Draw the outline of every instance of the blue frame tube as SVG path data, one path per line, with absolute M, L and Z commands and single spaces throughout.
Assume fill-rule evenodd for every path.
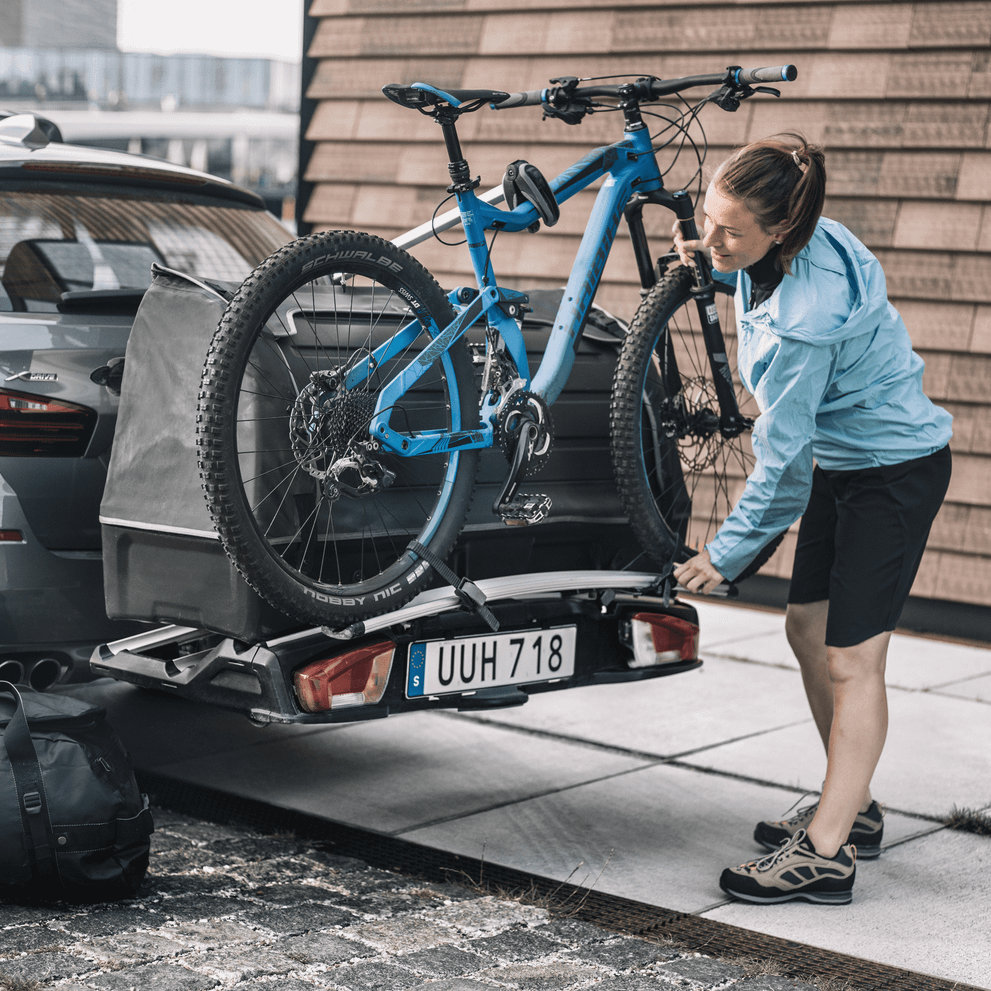
M 595 149 L 549 183 L 559 202 L 564 202 L 604 176 L 608 177 L 597 195 L 545 352 L 528 388 L 552 404 L 562 392 L 573 365 L 581 329 L 599 283 L 626 204 L 633 190 L 648 192 L 663 187 L 646 126 L 631 130 L 622 141 Z M 497 303 L 499 297 L 485 236 L 486 230 L 523 231 L 538 219 L 536 209 L 526 202 L 509 211 L 481 200 L 472 189 L 458 193 L 458 202 L 473 267 L 482 294 L 436 335 L 434 343 L 422 356 L 382 390 L 370 432 L 387 448 L 405 456 L 444 448 L 441 435 L 417 440 L 393 433 L 387 426 L 388 412 L 431 362 Z M 495 321 L 512 355 L 525 355 L 522 333 L 516 322 L 509 317 Z M 491 446 L 492 433 L 485 423 L 472 439 L 460 437 L 459 449 Z M 529 374 L 525 360 L 519 369 L 524 378 Z

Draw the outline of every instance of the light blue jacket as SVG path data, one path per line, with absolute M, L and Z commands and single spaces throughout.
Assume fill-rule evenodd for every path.
M 739 338 L 738 367 L 743 385 L 753 394 L 761 411 L 751 435 L 757 462 L 740 499 L 707 548 L 714 566 L 727 578 L 734 579 L 769 540 L 789 527 L 805 510 L 811 489 L 813 457 L 823 469 L 848 470 L 901 462 L 931 454 L 946 445 L 952 433 L 950 414 L 933 404 L 922 392 L 923 361 L 915 354 L 902 318 L 888 301 L 884 274 L 877 259 L 841 224 L 822 217 L 809 244 L 792 260 L 791 269 L 769 298 L 748 312 L 751 281 L 746 272 L 715 276 L 736 285 L 735 303 Z

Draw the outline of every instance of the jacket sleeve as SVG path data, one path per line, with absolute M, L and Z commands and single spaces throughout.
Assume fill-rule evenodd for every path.
M 786 338 L 775 338 L 775 344 L 761 359 L 752 376 L 756 381 L 753 393 L 762 412 L 754 426 L 752 440 L 756 462 L 738 502 L 707 547 L 713 566 L 730 581 L 737 577 L 764 546 L 801 516 L 806 508 L 811 490 L 813 463 L 812 440 L 816 427 L 816 413 L 832 376 L 833 349 Z

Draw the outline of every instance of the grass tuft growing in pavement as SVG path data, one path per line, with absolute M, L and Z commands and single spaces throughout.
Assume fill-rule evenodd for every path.
M 944 821 L 945 825 L 949 828 L 984 836 L 991 836 L 991 814 L 987 809 L 979 810 L 958 807 L 954 806 L 949 815 Z

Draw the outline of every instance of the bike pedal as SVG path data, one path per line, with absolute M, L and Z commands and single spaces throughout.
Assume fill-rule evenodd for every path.
M 552 505 L 551 497 L 540 494 L 520 494 L 510 501 L 500 506 L 498 512 L 504 523 L 509 526 L 524 526 L 534 524 L 539 522 L 548 516 Z

